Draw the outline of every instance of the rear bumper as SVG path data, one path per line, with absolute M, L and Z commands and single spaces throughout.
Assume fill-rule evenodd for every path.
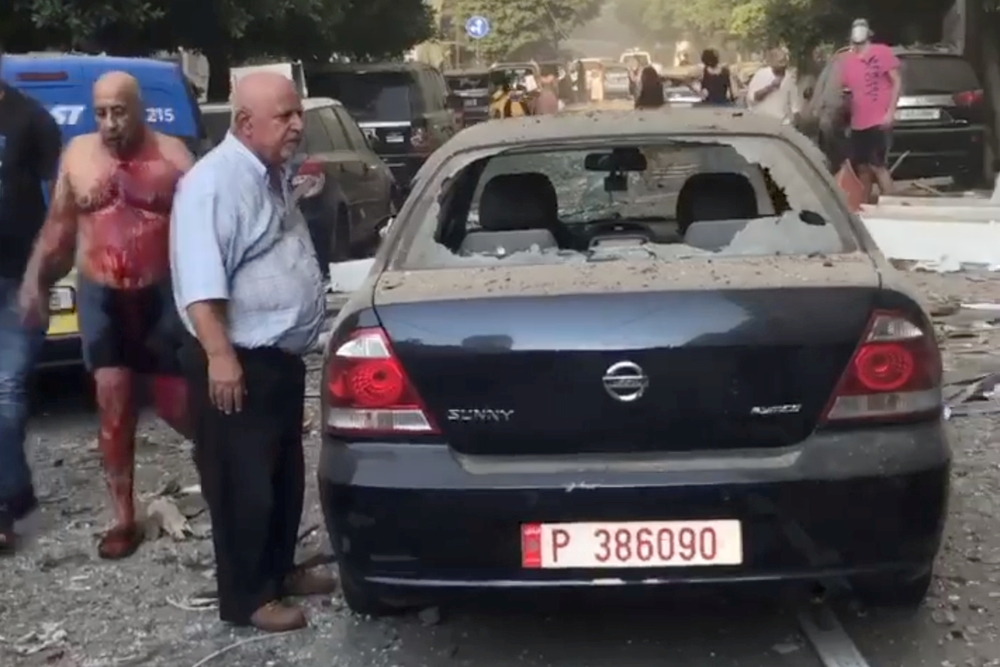
M 894 173 L 895 179 L 908 179 L 942 177 L 979 177 L 983 173 L 985 133 L 981 126 L 953 129 L 929 128 L 923 129 L 898 127 L 894 129 L 888 160 L 890 167 L 900 157 L 907 154 Z
M 320 491 L 332 544 L 340 559 L 384 595 L 431 594 L 458 589 L 583 588 L 599 584 L 657 584 L 779 581 L 808 583 L 867 574 L 909 580 L 928 571 L 939 548 L 947 510 L 951 454 L 942 423 L 815 436 L 800 445 L 780 452 L 670 456 L 654 459 L 545 459 L 464 457 L 441 445 L 348 444 L 331 440 L 324 442 L 319 471 Z M 521 569 L 520 524 L 538 522 L 677 520 L 686 519 L 739 519 L 742 523 L 745 564 L 737 566 L 578 570 Z

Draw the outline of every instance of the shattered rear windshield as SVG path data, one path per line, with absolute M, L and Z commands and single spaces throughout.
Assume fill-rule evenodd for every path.
M 594 147 L 509 149 L 472 162 L 429 184 L 428 205 L 414 207 L 415 219 L 402 224 L 421 226 L 401 261 L 404 268 L 439 268 L 472 264 L 539 264 L 594 261 L 670 260 L 691 257 L 839 254 L 858 248 L 845 213 L 820 171 L 781 137 L 697 138 L 643 145 L 595 143 Z

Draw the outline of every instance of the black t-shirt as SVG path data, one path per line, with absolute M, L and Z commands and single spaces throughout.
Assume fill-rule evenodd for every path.
M 0 84 L 2 92 L 0 99 L 0 277 L 21 279 L 31 252 L 33 243 L 44 221 L 46 210 L 43 187 L 56 176 L 61 150 L 61 133 L 53 118 L 39 103 L 15 89 Z
M 711 104 L 725 104 L 732 101 L 731 80 L 731 76 L 728 68 L 724 67 L 717 73 L 711 73 L 707 67 L 703 70 L 702 82 L 701 83 L 703 90 L 707 90 L 707 96 L 705 101 Z

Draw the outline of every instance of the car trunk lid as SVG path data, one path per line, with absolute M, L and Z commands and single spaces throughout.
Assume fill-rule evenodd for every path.
M 835 258 L 794 258 L 687 260 L 643 267 L 624 262 L 589 265 L 478 267 L 383 274 L 376 288 L 374 307 L 399 359 L 449 444 L 460 453 L 484 455 L 618 453 L 772 448 L 792 445 L 810 434 L 864 332 L 880 284 L 878 272 L 865 254 L 849 254 Z

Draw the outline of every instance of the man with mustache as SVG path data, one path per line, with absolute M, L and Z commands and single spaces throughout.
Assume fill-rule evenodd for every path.
M 169 220 L 173 195 L 180 177 L 192 166 L 192 158 L 182 140 L 156 132 L 145 125 L 145 111 L 137 80 L 125 72 L 108 72 L 93 86 L 93 107 L 99 131 L 74 138 L 64 149 L 49 210 L 23 279 L 19 299 L 27 323 L 33 326 L 47 326 L 49 289 L 76 265 L 78 271 L 77 306 L 85 364 L 94 377 L 100 425 L 99 442 L 105 477 L 114 512 L 114 526 L 102 536 L 97 552 L 104 559 L 121 559 L 133 554 L 143 539 L 143 532 L 136 520 L 133 491 L 135 435 L 137 421 L 136 384 L 145 377 L 152 377 L 152 392 L 158 414 L 179 433 L 188 434 L 185 389 L 176 357 L 178 321 L 171 297 L 169 274 Z
M 302 627 L 307 623 L 302 609 L 285 603 L 283 597 L 331 593 L 335 582 L 327 575 L 294 569 L 294 557 L 303 506 L 304 470 L 302 427 L 306 369 L 302 357 L 317 342 L 325 317 L 325 287 L 305 221 L 291 193 L 289 163 L 303 138 L 303 106 L 293 82 L 274 72 L 257 72 L 240 79 L 234 92 L 232 126 L 224 141 L 204 157 L 182 181 L 175 200 L 171 226 L 171 263 L 175 299 L 189 335 L 180 356 L 190 386 L 196 462 L 212 521 L 220 618 L 227 622 L 277 633 Z

